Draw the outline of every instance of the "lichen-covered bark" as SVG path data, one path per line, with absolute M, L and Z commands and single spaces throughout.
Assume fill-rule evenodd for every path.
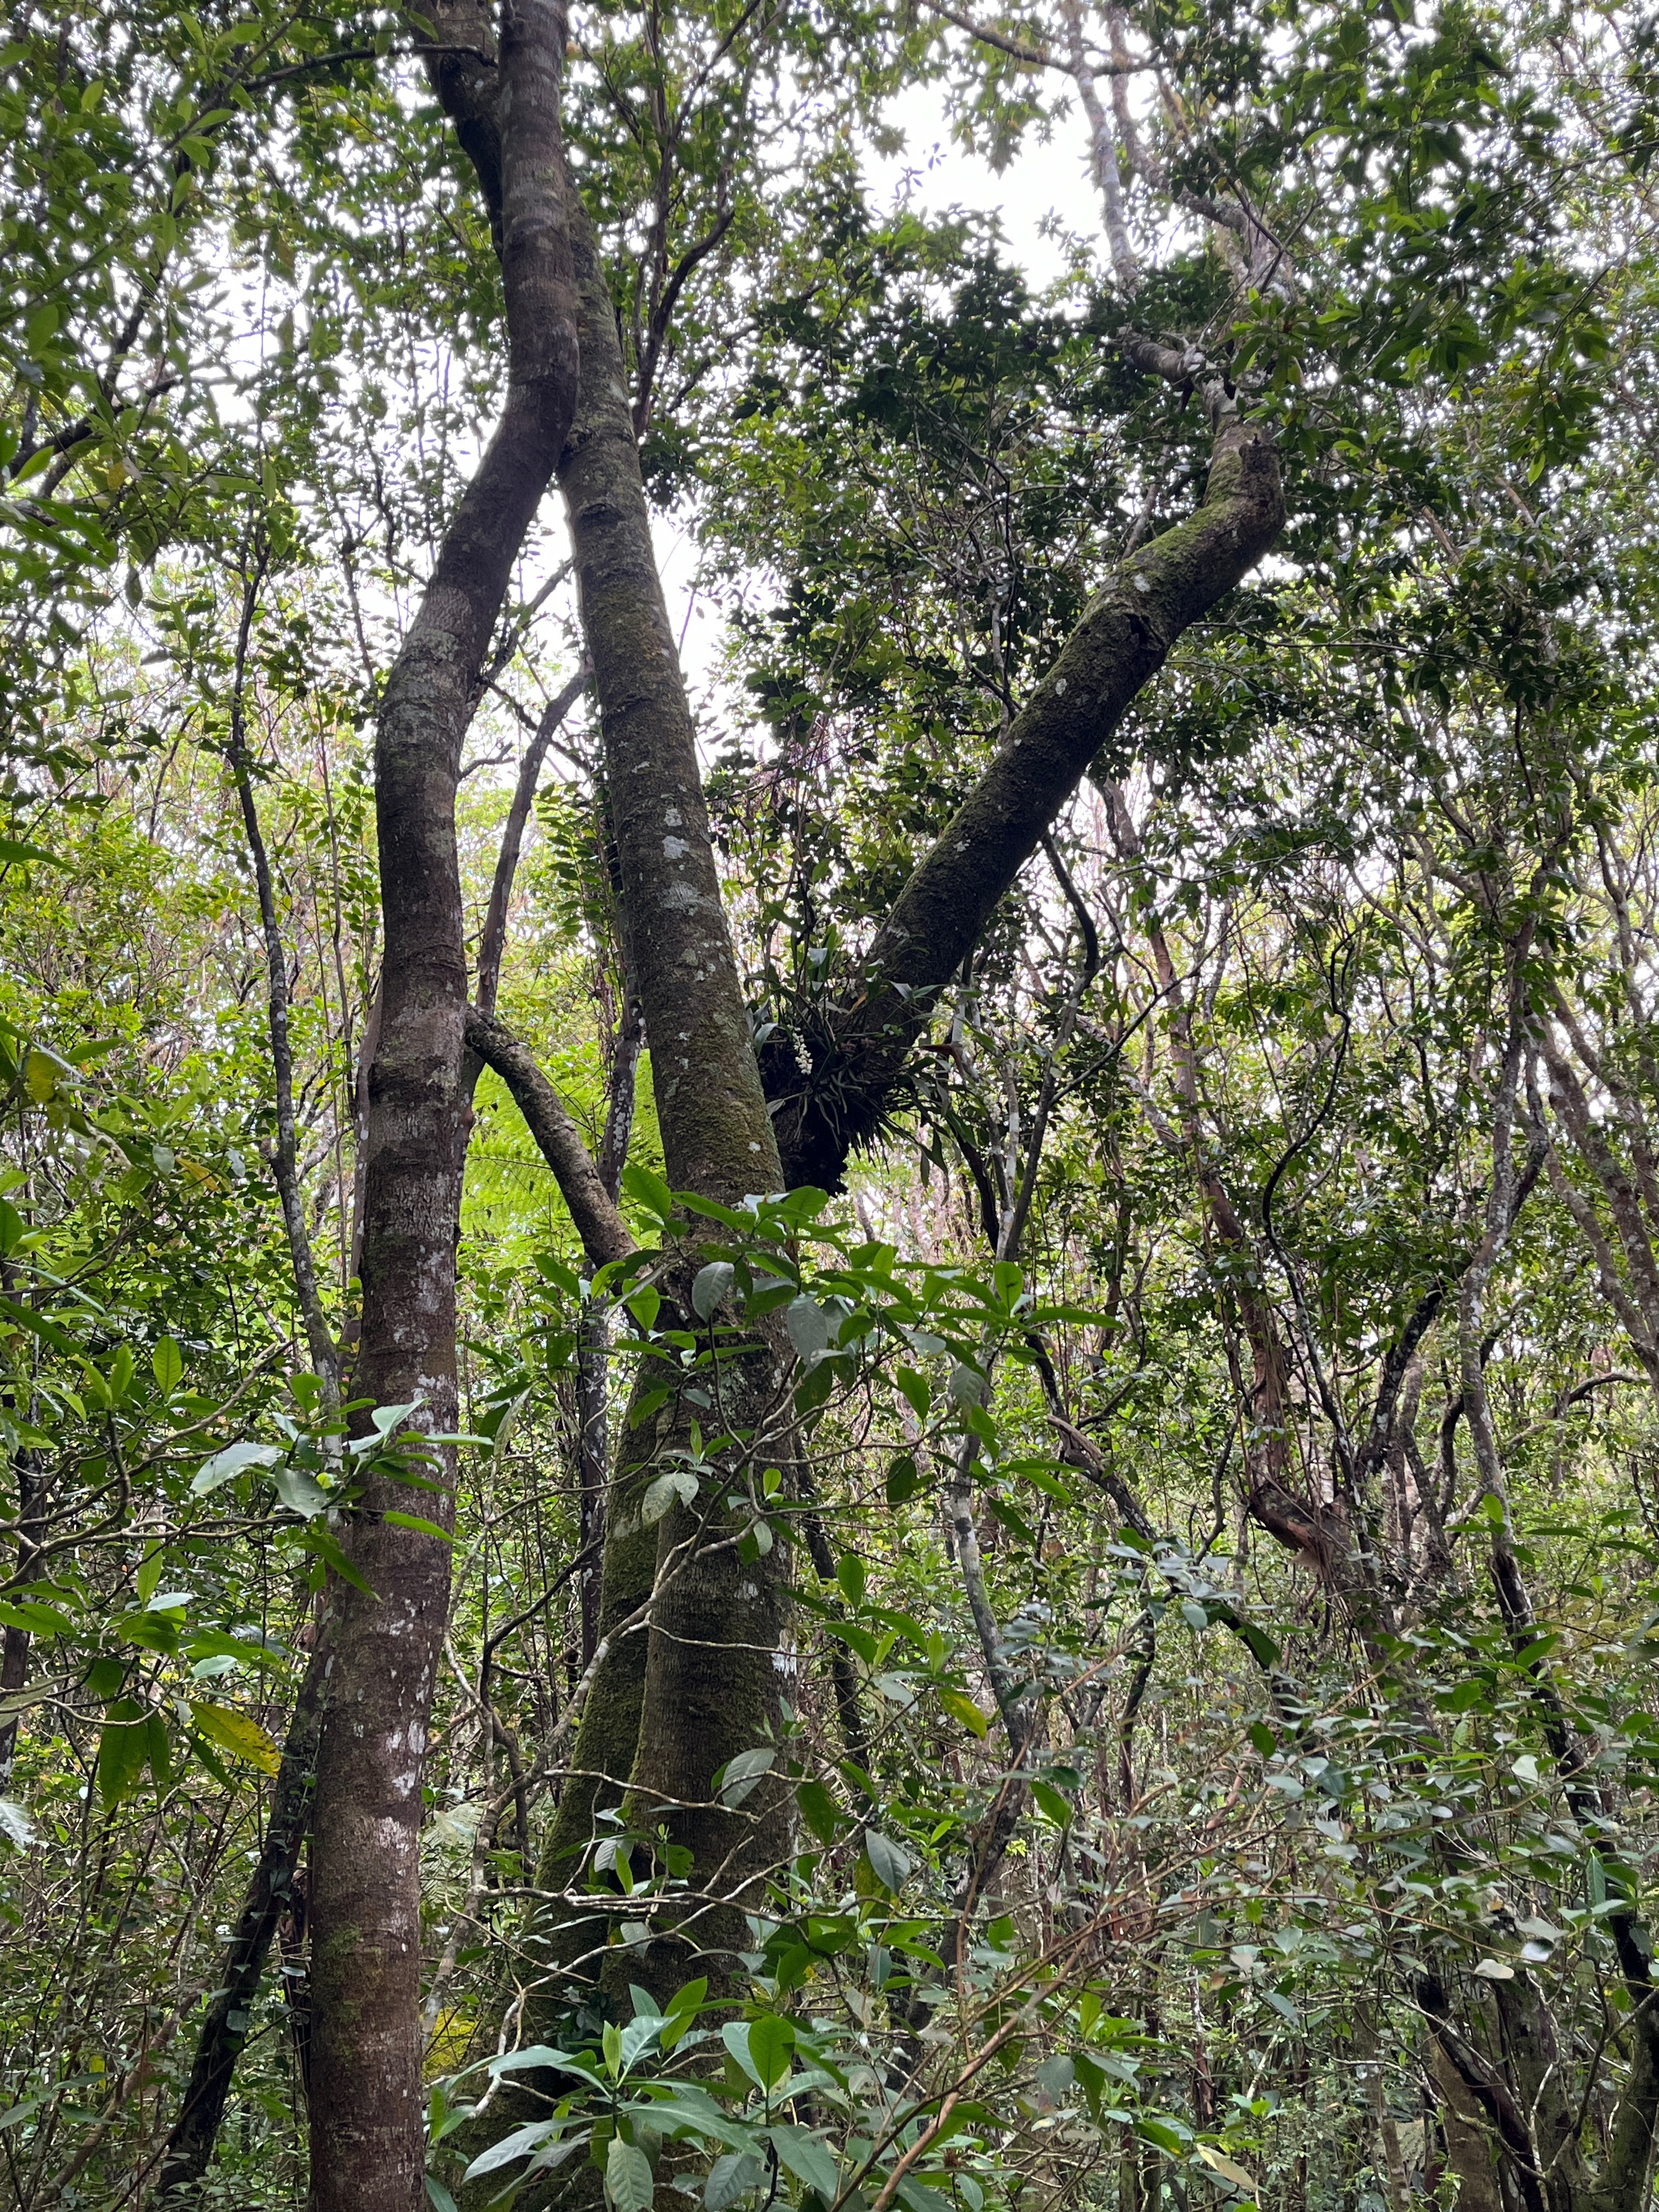
M 1258 424 L 1226 413 L 1218 430 L 1205 501 L 1193 518 L 1136 551 L 1096 598 L 973 790 L 911 878 L 844 994 L 848 1009 L 808 1038 L 814 1066 L 809 1080 L 787 1048 L 769 1053 L 767 1075 L 787 1182 L 837 1188 L 850 1151 L 872 1137 L 936 997 L 977 940 L 990 915 L 1077 784 L 1112 736 L 1133 698 L 1161 668 L 1179 638 L 1248 573 L 1273 544 L 1285 518 L 1278 461 L 1270 437 Z
M 352 1394 L 384 1404 L 422 1401 L 418 1426 L 436 1432 L 455 1428 L 455 1250 L 468 1115 L 460 1079 L 467 977 L 453 811 L 460 748 L 513 562 L 550 477 L 574 410 L 576 360 L 558 100 L 567 33 L 562 5 L 507 0 L 501 14 L 501 252 L 509 348 L 508 386 L 499 425 L 449 527 L 414 624 L 388 679 L 376 738 L 376 804 L 384 936 L 380 1031 L 368 1079 L 362 1260 L 363 1318 Z M 410 2212 L 423 2201 L 418 1863 L 422 1760 L 450 1585 L 447 1545 L 383 1517 L 391 1508 L 443 1524 L 451 1509 L 447 1495 L 382 1480 L 360 1504 L 343 1534 L 351 1562 L 372 1595 L 337 1580 L 329 1593 L 330 1662 L 318 1764 L 313 1866 L 312 2203 L 323 2212 Z
M 599 707 L 630 981 L 643 1012 L 668 1178 L 672 1186 L 728 1203 L 780 1187 L 781 1174 L 720 894 L 688 704 L 657 571 L 611 299 L 592 230 L 573 204 L 572 225 L 582 348 L 580 399 L 560 477 L 569 514 L 585 636 Z M 564 1887 L 580 1864 L 598 1810 L 628 1798 L 629 1816 L 691 1850 L 696 1875 L 731 1896 L 777 1852 L 778 1793 L 764 1790 L 732 1813 L 709 1804 L 711 1776 L 737 1752 L 752 1747 L 776 1705 L 780 1679 L 772 1660 L 781 1638 L 787 1598 L 781 1550 L 744 1565 L 726 1526 L 723 1479 L 692 1509 L 676 1508 L 653 1530 L 640 1527 L 639 1497 L 658 1451 L 678 1438 L 694 1412 L 711 1431 L 711 1413 L 672 1401 L 640 1430 L 629 1429 L 610 1497 L 599 1632 L 633 1614 L 663 1577 L 648 1638 L 623 1638 L 591 1692 L 568 1783 L 543 1856 L 541 1887 Z M 744 1429 L 777 1376 L 776 1349 L 762 1344 L 756 1358 L 725 1370 L 731 1401 L 717 1427 Z M 592 1938 L 592 1924 L 569 1917 L 549 1952 L 568 1960 Z M 728 1909 L 699 1919 L 696 1940 L 732 1941 L 733 1920 Z M 648 1981 L 669 1968 L 635 1954 L 623 1962 L 634 1979 Z M 690 1308 L 686 1279 L 663 1286 L 682 1313 Z M 647 1364 L 638 1391 L 661 1379 Z
M 778 1158 L 757 1066 L 709 832 L 690 708 L 657 569 L 611 303 L 593 235 L 573 197 L 572 230 L 581 325 L 582 371 L 578 414 L 559 474 L 570 519 L 584 635 L 594 672 L 631 982 L 643 1010 L 668 1179 L 672 1187 L 729 1202 L 780 1188 Z

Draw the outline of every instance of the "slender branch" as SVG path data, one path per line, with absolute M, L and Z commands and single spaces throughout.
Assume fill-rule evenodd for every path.
M 474 1003 L 485 1018 L 494 1017 L 506 939 L 508 908 L 525 830 L 547 751 L 573 705 L 586 687 L 590 672 L 586 662 L 546 707 L 523 758 L 503 833 L 479 947 L 474 987 Z
M 331 1401 L 338 1401 L 339 1356 L 321 1302 L 298 1175 L 286 954 L 276 911 L 271 872 L 254 797 L 246 742 L 246 698 L 248 653 L 260 589 L 269 558 L 262 547 L 245 580 L 230 703 L 230 736 L 226 755 L 234 780 L 256 882 L 266 956 L 269 1021 L 276 1115 L 276 1139 L 267 1155 L 282 1204 L 297 1297 L 311 1358 Z
M 465 1015 L 465 1045 L 506 1082 L 541 1152 L 554 1174 L 591 1264 L 597 1268 L 629 1255 L 636 1247 L 570 1115 L 528 1049 L 500 1024 L 471 1006 Z

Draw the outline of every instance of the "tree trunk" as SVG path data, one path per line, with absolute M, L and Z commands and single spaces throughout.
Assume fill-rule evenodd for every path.
M 455 1249 L 468 1120 L 460 1078 L 467 978 L 453 809 L 460 749 L 513 564 L 553 471 L 574 409 L 576 362 L 558 103 L 567 31 L 562 5 L 506 0 L 499 62 L 502 264 L 509 349 L 508 388 L 500 423 L 450 526 L 416 618 L 389 678 L 376 737 L 376 792 L 384 941 L 380 1031 L 369 1074 L 362 1251 L 363 1318 L 353 1393 L 382 1405 L 420 1401 L 419 1428 L 441 1433 L 455 1427 Z M 413 2212 L 423 2201 L 418 1861 L 422 1757 L 449 1593 L 447 1545 L 386 1517 L 392 1509 L 447 1526 L 453 1497 L 381 1476 L 356 1507 L 343 1539 L 368 1593 L 339 1578 L 328 1593 L 331 1657 L 319 1754 L 313 1869 L 312 2198 L 322 2212 Z M 448 1453 L 428 1473 L 452 1479 Z
M 600 723 L 622 902 L 627 970 L 643 1015 L 671 1186 L 729 1203 L 781 1187 L 781 1172 L 721 899 L 688 703 L 659 580 L 611 297 L 592 231 L 572 196 L 572 235 L 580 317 L 582 368 L 578 416 L 562 467 Z M 597 1629 L 604 1640 L 649 1601 L 660 1570 L 677 1561 L 647 1634 L 624 1634 L 611 1649 L 587 1700 L 568 1782 L 544 1850 L 538 1887 L 563 1890 L 580 1868 L 599 1812 L 622 1805 L 647 1830 L 662 1823 L 699 1875 L 722 1868 L 722 1897 L 699 1917 L 695 1938 L 719 1954 L 737 1935 L 736 1895 L 778 1850 L 777 1792 L 763 1789 L 736 1812 L 709 1805 L 711 1776 L 738 1752 L 753 1747 L 776 1705 L 779 1679 L 771 1657 L 781 1638 L 787 1599 L 781 1547 L 750 1565 L 706 1542 L 729 1535 L 720 1501 L 709 1530 L 700 1526 L 709 1500 L 670 1512 L 654 1530 L 640 1525 L 639 1497 L 659 1453 L 682 1436 L 693 1413 L 677 1395 L 641 1426 L 625 1429 L 611 1484 Z M 534 1932 L 537 1964 L 574 1960 L 593 1943 L 596 1924 L 584 1911 L 550 1909 Z M 673 1979 L 683 1950 L 672 1942 L 653 1960 L 622 1955 L 622 1979 Z M 733 1379 L 758 1366 L 757 1388 L 769 1387 L 776 1360 L 772 1354 L 724 1370 Z M 634 1395 L 684 1377 L 644 1361 Z M 664 1290 L 685 1310 L 690 1263 Z M 720 1427 L 744 1426 L 742 1405 L 726 1408 Z
M 1458 2212 L 1504 2212 L 1488 2131 L 1479 2098 L 1463 2080 L 1438 2039 L 1431 2037 L 1430 2048 L 1448 2159 L 1458 2182 Z
M 305 1838 L 313 1795 L 322 1692 L 328 1662 L 320 1639 L 314 1643 L 289 1728 L 264 1837 L 234 1936 L 222 1959 L 216 1990 L 200 2029 L 191 2076 L 159 2167 L 157 2200 L 172 2208 L 194 2203 L 211 2155 L 273 1936 L 293 1898 L 294 1881 Z
M 18 1499 L 16 1562 L 13 1586 L 27 1583 L 38 1554 L 44 1514 L 46 1481 L 36 1451 L 24 1447 L 14 1455 Z M 27 1685 L 30 1638 L 27 1629 L 7 1623 L 0 1645 L 0 1694 L 20 1692 Z M 15 1711 L 0 1716 L 0 1795 L 9 1787 L 20 1721 Z

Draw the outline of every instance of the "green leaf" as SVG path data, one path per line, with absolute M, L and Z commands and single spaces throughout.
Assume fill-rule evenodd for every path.
M 827 1846 L 832 1844 L 843 1822 L 843 1816 L 830 1792 L 820 1781 L 806 1778 L 797 1784 L 796 1796 L 802 1814 L 814 1834 Z
M 273 1469 L 273 1480 L 281 1504 L 301 1518 L 311 1521 L 324 1512 L 330 1504 L 330 1496 L 309 1474 L 285 1462 Z
M 889 1504 L 900 1504 L 912 1496 L 919 1486 L 921 1479 L 915 1461 L 908 1453 L 898 1455 L 890 1463 L 886 1478 L 885 1489 Z
M 744 2074 L 761 2089 L 766 2086 L 750 2051 L 750 2024 L 745 2021 L 727 2021 L 721 2026 L 720 2033 L 724 2045 Z
M 707 1977 L 700 1977 L 684 1984 L 672 1995 L 659 2032 L 659 2045 L 665 2051 L 672 2050 L 681 2039 L 690 2027 L 708 1992 Z
M 1042 2062 L 1035 2070 L 1036 2083 L 1048 2106 L 1056 2106 L 1063 2101 L 1076 2077 L 1076 2069 L 1073 2057 L 1058 2053 Z
M 803 1415 L 814 1411 L 827 1401 L 834 1389 L 836 1379 L 835 1364 L 824 1359 L 809 1368 L 794 1391 L 794 1404 L 797 1411 Z
M 1069 1825 L 1073 1816 L 1073 1808 L 1065 1797 L 1049 1784 L 1035 1777 L 1030 1784 L 1033 1798 L 1044 1814 L 1057 1826 L 1063 1827 Z
M 230 1444 L 208 1459 L 191 1482 L 191 1495 L 201 1496 L 208 1494 L 247 1467 L 269 1467 L 283 1455 L 277 1445 L 243 1441 Z
M 777 1754 L 773 1747 L 759 1747 L 736 1754 L 722 1769 L 716 1783 L 720 1802 L 727 1808 L 734 1808 L 746 1800 L 773 1766 Z
M 694 1279 L 691 1294 L 693 1310 L 700 1319 L 709 1321 L 731 1291 L 735 1277 L 735 1267 L 730 1261 L 716 1261 L 702 1267 Z
M 890 1892 L 896 1893 L 902 1889 L 912 1869 L 913 1862 L 902 1848 L 876 1829 L 866 1830 L 864 1840 L 866 1858 L 877 1880 Z
M 8 836 L 0 836 L 0 865 L 21 864 L 33 864 L 60 867 L 67 866 L 67 862 L 41 848 L 30 842 Z
M 781 2164 L 805 2185 L 816 2192 L 825 2207 L 834 2204 L 839 2191 L 839 2178 L 836 2159 L 823 2139 L 799 2125 L 779 2124 L 768 2130 Z
M 776 2014 L 766 2013 L 750 2023 L 749 2051 L 753 2066 L 764 2088 L 771 2090 L 787 2075 L 797 2034 L 793 2022 Z
M 831 1344 L 832 1327 L 830 1316 L 811 1297 L 804 1294 L 792 1301 L 786 1312 L 786 1325 L 793 1346 L 804 1364 L 809 1364 L 821 1357 Z
M 836 1580 L 843 1595 L 848 1603 L 856 1607 L 862 1604 L 866 1583 L 866 1571 L 863 1560 L 855 1553 L 848 1551 L 841 1556 L 836 1566 Z
M 612 2138 L 608 2148 L 605 2172 L 605 2194 L 615 2212 L 649 2212 L 654 2192 L 654 2181 L 650 2161 L 643 2150 L 617 2136 Z
M 183 1356 L 178 1343 L 169 1336 L 164 1336 L 155 1344 L 151 1355 L 151 1366 L 158 1386 L 165 1395 L 170 1395 L 182 1379 L 184 1370 Z
M 1237 1632 L 1259 1665 L 1264 1668 L 1271 1668 L 1278 1664 L 1281 1656 L 1280 1646 L 1255 1623 L 1240 1620 Z
M 76 1633 L 75 1626 L 69 1616 L 47 1604 L 30 1600 L 0 1601 L 0 1624 L 44 1637 L 70 1637 Z
M 895 1378 L 899 1389 L 920 1419 L 926 1420 L 931 1407 L 931 1387 L 924 1376 L 910 1367 L 900 1364 L 895 1370 Z
M 653 1526 L 663 1519 L 678 1500 L 688 1507 L 693 1504 L 699 1493 L 700 1485 L 697 1476 L 686 1468 L 673 1468 L 657 1477 L 648 1485 L 641 1503 L 641 1520 L 645 1526 Z
M 110 1706 L 100 1735 L 95 1775 L 105 1809 L 112 1809 L 137 1790 L 149 1755 L 149 1714 L 133 1700 L 126 1698 Z
M 432 1521 L 395 1510 L 387 1510 L 382 1517 L 386 1525 L 402 1528 L 423 1534 L 447 1545 L 453 1545 L 458 1540 L 455 1535 Z
M 715 2160 L 705 2185 L 702 2199 L 706 2212 L 726 2212 L 744 2195 L 759 2189 L 765 2180 L 766 2168 L 762 2160 L 751 2152 L 736 2151 L 726 2153 Z
M 673 1197 L 668 1185 L 650 1169 L 639 1163 L 629 1163 L 623 1170 L 621 1179 L 621 1189 L 633 1202 L 666 1225 L 673 1213 Z
M 531 2154 L 550 2138 L 557 2136 L 564 2124 L 560 2118 L 550 2118 L 533 2121 L 520 2126 L 479 2154 L 466 2167 L 462 2178 L 465 2184 Z
M 0 1296 L 0 1315 L 59 1352 L 73 1357 L 78 1356 L 80 1348 L 62 1329 L 31 1308 L 10 1298 Z

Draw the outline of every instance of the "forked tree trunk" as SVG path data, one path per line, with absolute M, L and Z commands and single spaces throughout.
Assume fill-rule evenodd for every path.
M 422 605 L 387 683 L 376 740 L 377 825 L 384 925 L 383 996 L 378 1047 L 369 1073 L 362 1261 L 363 1317 L 353 1394 L 383 1405 L 420 1401 L 416 1427 L 437 1433 L 455 1428 L 455 1255 L 468 1116 L 461 1081 L 467 970 L 453 811 L 460 748 L 514 559 L 550 480 L 574 410 L 576 362 L 559 108 L 567 16 L 556 0 L 503 0 L 499 54 L 501 252 L 509 353 L 508 384 L 501 422 L 447 532 Z M 453 1495 L 381 1477 L 352 1514 L 343 1540 L 368 1593 L 337 1579 L 328 1597 L 331 1657 L 318 1762 L 313 1865 L 312 2203 L 324 2212 L 413 2212 L 424 2202 L 418 1863 L 422 1763 L 450 1586 L 447 1544 L 386 1517 L 392 1510 L 447 1526 Z M 449 1483 L 453 1468 L 447 1450 L 423 1472 Z
M 1276 459 L 1264 436 L 1230 418 L 1221 424 L 1206 503 L 1194 520 L 1145 550 L 1097 603 L 969 800 L 907 888 L 872 957 L 884 981 L 915 986 L 914 999 L 884 988 L 833 1048 L 857 1063 L 858 1115 L 830 1125 L 804 1092 L 782 1107 L 790 1138 L 781 1162 L 760 1088 L 708 836 L 689 712 L 658 578 L 609 290 L 586 220 L 572 207 L 582 336 L 581 402 L 561 477 L 568 507 L 615 820 L 631 973 L 644 1007 L 670 1183 L 721 1200 L 811 1178 L 836 1182 L 849 1144 L 866 1130 L 901 1073 L 934 990 L 944 983 L 1133 695 L 1160 665 L 1176 637 L 1261 557 L 1283 520 Z M 637 1635 L 616 1644 L 589 1698 L 568 1786 L 544 1852 L 538 1886 L 557 1892 L 576 1878 L 599 1811 L 623 1803 L 641 1821 L 663 1799 L 707 1802 L 709 1775 L 755 1737 L 777 1701 L 776 1649 L 785 1618 L 781 1564 L 774 1559 L 744 1571 L 729 1550 L 685 1564 L 659 1595 L 647 1656 Z M 690 1543 L 694 1516 L 676 1510 L 653 1540 L 635 1504 L 647 1466 L 673 1433 L 672 1405 L 625 1441 L 612 1492 L 614 1526 L 605 1555 L 600 1635 L 638 1613 L 675 1547 Z M 781 1830 L 763 1816 L 749 1826 L 708 1809 L 671 1817 L 672 1835 L 691 1848 L 695 1869 L 756 1869 L 780 1847 Z M 538 1930 L 541 1964 L 580 1953 L 597 1932 L 580 1911 L 554 1910 Z M 759 1396 L 771 1382 L 763 1357 L 749 1371 Z

